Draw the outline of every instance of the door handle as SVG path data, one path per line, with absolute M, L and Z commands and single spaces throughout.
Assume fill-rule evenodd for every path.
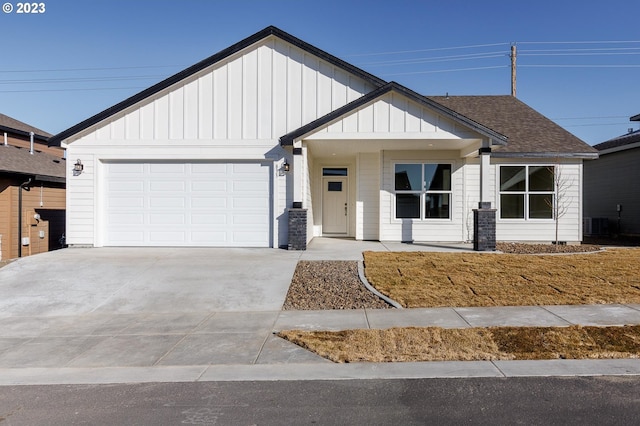
M 345 203 L 345 216 L 347 216 L 347 203 Z

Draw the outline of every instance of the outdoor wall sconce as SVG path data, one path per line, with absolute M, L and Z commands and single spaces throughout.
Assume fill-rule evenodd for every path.
M 285 172 L 289 172 L 290 170 L 290 165 L 287 161 L 286 159 L 283 165 L 283 171 Z
M 73 176 L 79 176 L 83 171 L 83 164 L 82 164 L 80 159 L 78 159 L 74 165 L 73 168 Z

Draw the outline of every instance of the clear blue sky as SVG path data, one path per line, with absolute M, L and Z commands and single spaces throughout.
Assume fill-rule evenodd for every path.
M 639 127 L 627 118 L 640 113 L 640 1 L 554 0 L 523 1 L 493 0 L 476 1 L 296 0 L 45 0 L 43 14 L 16 14 L 17 1 L 10 1 L 14 11 L 0 14 L 0 36 L 3 44 L 0 65 L 0 112 L 55 134 L 260 30 L 271 24 L 386 80 L 394 80 L 424 95 L 501 95 L 510 93 L 509 45 L 516 43 L 518 50 L 517 97 L 592 145 Z

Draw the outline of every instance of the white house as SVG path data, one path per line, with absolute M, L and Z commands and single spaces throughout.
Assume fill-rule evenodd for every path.
M 560 197 L 569 205 L 560 219 L 560 240 L 574 242 L 582 240 L 582 160 L 598 157 L 595 150 L 512 96 L 425 97 L 393 82 L 386 82 L 272 26 L 267 28 L 49 139 L 51 144 L 67 147 L 67 243 L 75 246 L 244 246 L 304 248 L 314 236 L 339 236 L 365 240 L 461 242 L 485 238 L 504 241 L 552 241 L 556 235 L 552 204 Z M 474 210 L 488 213 L 488 230 L 474 229 Z M 559 174 L 571 185 L 559 195 L 554 176 Z

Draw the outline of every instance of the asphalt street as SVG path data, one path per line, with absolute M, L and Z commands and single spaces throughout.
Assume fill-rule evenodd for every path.
M 534 378 L 472 378 L 450 379 L 240 382 L 159 383 L 104 385 L 61 385 L 0 387 L 0 425 L 71 425 L 80 424 L 103 425 L 177 425 L 181 424 L 222 425 L 354 425 L 497 424 L 628 425 L 637 424 L 640 417 L 640 377 Z

